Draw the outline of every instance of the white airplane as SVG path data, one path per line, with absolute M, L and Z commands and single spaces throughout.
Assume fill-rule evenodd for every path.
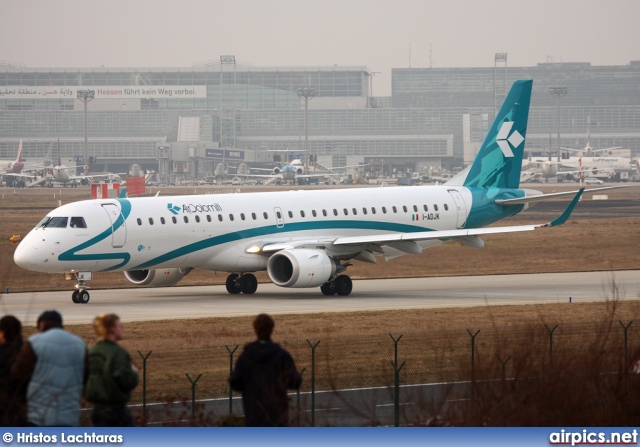
M 425 249 L 450 240 L 474 247 L 483 247 L 482 235 L 499 233 L 527 231 L 564 224 L 584 190 L 550 194 L 518 188 L 533 80 L 514 82 L 473 164 L 442 186 L 416 186 L 409 189 L 390 187 L 246 193 L 242 194 L 202 195 L 87 200 L 64 205 L 53 210 L 21 241 L 14 254 L 15 264 L 28 270 L 64 274 L 77 281 L 71 300 L 86 304 L 89 300 L 87 280 L 96 272 L 123 271 L 127 279 L 137 286 L 157 287 L 175 285 L 194 268 L 230 272 L 225 283 L 230 294 L 254 294 L 259 286 L 253 272 L 266 270 L 272 282 L 286 288 L 319 288 L 324 295 L 350 295 L 353 281 L 344 273 L 354 260 L 375 263 L 378 257 L 389 259 L 408 254 L 419 254 Z M 555 220 L 541 224 L 495 227 L 485 227 L 526 209 L 536 201 L 573 196 L 568 208 Z
M 305 172 L 305 167 L 301 159 L 294 159 L 288 164 L 281 167 L 275 167 L 272 169 L 250 168 L 254 170 L 265 170 L 270 171 L 270 174 L 237 174 L 238 177 L 250 177 L 257 178 L 274 179 L 277 184 L 282 184 L 288 182 L 293 185 L 301 178 L 309 179 L 313 178 L 314 179 L 325 178 L 331 176 L 336 176 L 339 174 L 331 173 L 311 173 Z

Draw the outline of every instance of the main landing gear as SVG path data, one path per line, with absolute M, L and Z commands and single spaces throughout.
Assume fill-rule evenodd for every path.
M 329 281 L 324 283 L 321 287 L 321 290 L 324 295 L 329 296 L 336 294 L 340 296 L 348 296 L 351 292 L 353 287 L 351 278 L 347 275 L 340 275 Z
M 253 274 L 249 273 L 244 274 L 240 275 L 233 273 L 228 276 L 226 282 L 226 287 L 227 291 L 231 294 L 254 294 L 256 291 L 258 286 L 258 282 L 256 278 Z

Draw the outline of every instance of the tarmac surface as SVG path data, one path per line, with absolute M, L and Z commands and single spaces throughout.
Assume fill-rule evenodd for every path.
M 346 297 L 322 295 L 319 289 L 286 289 L 270 284 L 260 284 L 255 295 L 229 295 L 224 286 L 205 286 L 92 290 L 89 304 L 74 304 L 71 299 L 71 291 L 14 293 L 0 295 L 0 306 L 3 312 L 14 315 L 27 325 L 35 324 L 38 314 L 47 309 L 56 309 L 62 313 L 66 324 L 89 324 L 95 315 L 105 312 L 117 312 L 124 322 L 242 316 L 264 312 L 272 314 L 304 314 L 330 312 L 349 312 L 484 306 L 557 303 L 596 302 L 612 298 L 609 287 L 612 281 L 625 293 L 626 299 L 640 299 L 640 270 L 629 271 L 530 274 L 482 276 L 389 279 L 377 280 L 355 280 L 352 295 Z

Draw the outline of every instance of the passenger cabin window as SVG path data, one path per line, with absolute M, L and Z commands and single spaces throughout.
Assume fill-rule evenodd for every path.
M 206 216 L 208 222 L 211 222 L 211 216 L 209 215 Z
M 362 213 L 366 215 L 367 214 L 367 210 L 364 206 L 362 210 L 364 212 Z
M 83 217 L 71 217 L 70 222 L 70 227 L 75 228 L 87 228 L 86 223 Z
M 372 214 L 376 214 L 376 208 L 374 207 L 373 206 L 371 210 Z
M 163 226 L 166 222 L 164 217 L 161 217 L 160 219 L 162 225 L 163 223 Z
M 174 215 L 172 218 L 172 222 L 175 224 L 177 224 L 177 219 Z
M 444 204 L 444 207 L 445 211 L 448 211 L 449 207 L 448 209 L 448 204 Z
M 137 222 L 140 227 L 142 224 L 142 222 L 140 218 L 137 218 Z
M 255 220 L 257 219 L 257 217 L 255 213 L 250 214 L 252 215 L 252 219 Z M 290 217 L 292 217 L 291 215 Z
M 349 215 L 348 214 L 348 211 L 345 207 L 343 210 L 345 216 Z
M 240 214 L 241 220 L 243 220 L 244 222 L 245 218 L 245 214 L 243 213 Z
M 425 203 L 425 205 L 423 205 L 423 208 L 425 212 L 428 211 L 428 207 Z
M 264 219 L 267 220 L 268 218 L 268 214 L 267 212 L 263 212 Z
M 338 211 L 337 209 L 333 209 L 333 212 L 334 216 L 338 216 Z
M 414 212 L 418 212 L 418 208 L 417 205 L 413 205 L 413 208 Z
M 357 215 L 357 209 L 355 208 L 352 209 L 353 215 Z
M 41 221 L 38 227 L 43 228 L 66 228 L 68 221 L 68 217 L 47 217 Z
M 305 217 L 305 213 L 302 209 L 300 212 L 301 217 L 303 218 Z
M 233 214 L 229 214 L 229 217 L 230 221 L 234 221 L 234 216 Z
M 288 211 L 288 214 L 289 218 L 293 218 L 293 214 L 292 211 Z
M 149 218 L 148 221 L 149 219 L 149 224 L 152 225 L 154 224 L 153 218 Z
M 435 205 L 434 203 L 434 210 L 437 211 L 438 211 L 438 205 Z
M 277 211 L 277 218 L 280 219 L 282 218 L 282 215 L 280 211 Z M 243 219 L 244 221 L 244 216 Z
M 317 214 L 315 210 L 312 210 L 312 215 L 313 217 L 317 217 Z
M 195 220 L 198 224 L 200 222 L 200 218 L 199 215 L 197 215 L 195 216 Z
M 185 223 L 188 223 L 189 222 L 188 217 L 189 216 L 183 216 L 183 219 Z
M 406 213 L 408 211 L 407 206 L 403 206 L 403 211 Z
M 383 214 L 386 214 L 387 212 L 386 206 L 385 208 L 383 205 L 382 210 Z
M 327 216 L 327 212 L 324 208 L 322 211 L 323 216 L 325 217 Z
M 221 223 L 223 221 L 223 217 L 222 214 L 218 214 L 218 219 Z
M 397 209 L 396 206 L 392 206 L 392 209 L 393 213 L 397 213 Z

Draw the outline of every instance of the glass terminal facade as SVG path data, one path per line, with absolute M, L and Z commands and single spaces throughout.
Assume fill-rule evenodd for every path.
M 557 98 L 549 94 L 550 87 L 565 86 L 568 94 L 561 98 L 561 146 L 584 147 L 589 121 L 592 147 L 622 146 L 636 157 L 640 155 L 640 61 L 622 66 L 592 66 L 588 63 L 540 64 L 536 67 L 496 68 L 404 68 L 392 69 L 392 98 L 369 98 L 370 72 L 366 67 L 325 67 L 261 68 L 223 63 L 191 68 L 115 69 L 34 69 L 0 64 L 0 159 L 14 159 L 21 139 L 26 158 L 41 158 L 59 142 L 61 157 L 77 157 L 84 153 L 85 104 L 76 98 L 78 89 L 95 90 L 95 99 L 87 103 L 88 154 L 110 169 L 120 169 L 135 162 L 152 169 L 158 165 L 158 147 L 182 141 L 196 141 L 208 148 L 237 148 L 247 152 L 247 161 L 269 161 L 265 153 L 275 150 L 308 151 L 325 165 L 338 166 L 357 161 L 385 160 L 385 165 L 407 166 L 416 171 L 426 166 L 451 168 L 470 161 L 512 82 L 518 79 L 534 79 L 527 143 L 528 151 L 557 145 Z M 308 144 L 305 135 L 305 101 L 303 87 L 308 93 Z M 188 120 L 195 119 L 197 128 L 190 137 L 185 137 Z

